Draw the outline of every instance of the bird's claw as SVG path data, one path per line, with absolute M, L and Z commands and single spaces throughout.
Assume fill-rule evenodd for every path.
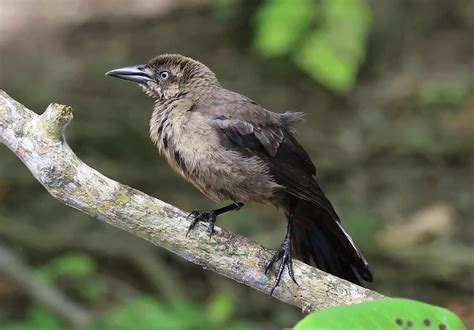
M 187 219 L 192 218 L 192 221 L 190 225 L 186 234 L 186 238 L 187 237 L 190 231 L 195 227 L 197 223 L 201 221 L 209 223 L 208 230 L 209 234 L 209 238 L 211 238 L 213 233 L 214 233 L 214 228 L 217 217 L 214 211 L 204 212 L 202 212 L 196 209 L 193 210 L 193 211 L 188 214 Z
M 290 240 L 287 237 L 283 242 L 280 248 L 272 257 L 267 264 L 265 268 L 265 275 L 272 268 L 275 263 L 281 260 L 278 270 L 276 278 L 275 283 L 270 292 L 271 297 L 276 288 L 279 284 L 284 270 L 286 265 L 288 270 L 288 274 L 289 274 L 294 283 L 298 285 L 294 277 L 291 252 Z

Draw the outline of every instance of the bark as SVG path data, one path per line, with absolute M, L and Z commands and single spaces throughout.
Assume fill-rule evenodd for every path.
M 67 144 L 64 135 L 65 128 L 72 121 L 73 113 L 70 107 L 58 104 L 51 104 L 42 115 L 38 115 L 17 102 L 0 89 L 0 141 L 16 154 L 51 195 L 68 206 L 75 208 L 99 220 L 115 226 L 164 248 L 208 270 L 213 271 L 263 292 L 269 293 L 274 282 L 274 273 L 268 276 L 264 274 L 264 266 L 274 252 L 246 238 L 216 227 L 216 232 L 210 240 L 205 225 L 201 224 L 186 237 L 185 234 L 189 225 L 185 212 L 169 204 L 108 178 L 87 165 L 78 158 Z M 355 285 L 300 262 L 294 261 L 294 273 L 299 285 L 294 284 L 287 274 L 283 276 L 281 284 L 274 292 L 274 297 L 286 303 L 300 307 L 305 313 L 337 305 L 356 303 L 383 297 L 381 294 Z

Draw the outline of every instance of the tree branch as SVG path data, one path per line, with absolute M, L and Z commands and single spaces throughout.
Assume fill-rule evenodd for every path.
M 64 137 L 64 130 L 72 119 L 72 109 L 67 106 L 52 103 L 42 115 L 35 114 L 0 90 L 0 140 L 16 154 L 51 195 L 65 204 L 162 247 L 198 265 L 268 294 L 274 282 L 274 275 L 268 277 L 264 273 L 264 265 L 273 252 L 243 237 L 216 227 L 216 233 L 210 240 L 203 223 L 186 238 L 185 234 L 189 224 L 186 218 L 186 213 L 173 206 L 106 177 L 81 161 L 68 146 Z M 281 284 L 274 292 L 274 297 L 282 301 L 301 308 L 305 313 L 337 305 L 355 303 L 382 297 L 382 295 L 355 285 L 300 262 L 294 261 L 294 272 L 299 285 L 295 285 L 287 275 L 283 276 Z

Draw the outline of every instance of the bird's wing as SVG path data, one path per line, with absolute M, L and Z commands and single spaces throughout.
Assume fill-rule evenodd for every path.
M 232 97 L 215 99 L 206 105 L 206 112 L 211 124 L 219 133 L 223 144 L 239 151 L 246 156 L 258 156 L 267 163 L 277 183 L 285 187 L 290 194 L 318 205 L 337 217 L 331 205 L 313 177 L 316 173 L 316 169 L 309 156 L 293 135 L 293 125 L 302 119 L 301 113 L 289 113 L 279 114 L 268 111 L 246 97 L 233 93 Z

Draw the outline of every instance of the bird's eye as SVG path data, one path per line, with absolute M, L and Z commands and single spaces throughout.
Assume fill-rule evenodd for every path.
M 160 78 L 164 80 L 168 79 L 170 76 L 170 72 L 168 71 L 161 71 L 159 74 Z

